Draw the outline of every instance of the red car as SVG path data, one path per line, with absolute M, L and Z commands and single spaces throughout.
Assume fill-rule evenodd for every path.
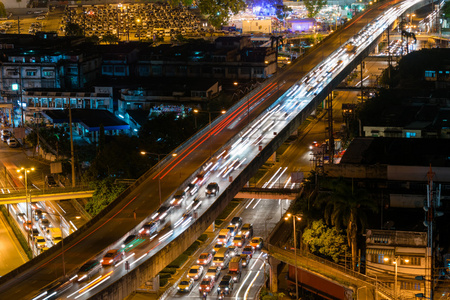
M 201 282 L 199 287 L 199 291 L 202 293 L 207 293 L 211 292 L 214 286 L 215 282 L 214 278 L 210 277 L 205 277 Z
M 202 253 L 197 261 L 197 264 L 202 265 L 209 265 L 211 262 L 213 257 L 211 253 Z

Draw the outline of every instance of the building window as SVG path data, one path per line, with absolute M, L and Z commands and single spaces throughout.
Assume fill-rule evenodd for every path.
M 28 76 L 36 76 L 36 71 L 27 71 L 26 74 Z
M 43 76 L 46 77 L 52 77 L 53 76 L 53 72 L 51 71 L 43 71 Z
M 113 72 L 113 67 L 111 66 L 104 66 L 102 67 L 103 73 L 108 74 L 112 74 Z
M 417 282 L 401 282 L 400 288 L 404 290 L 411 290 L 420 291 L 421 289 L 421 284 Z
M 425 71 L 425 77 L 430 78 L 435 78 L 436 76 L 436 72 L 434 71 Z
M 373 238 L 373 242 L 377 244 L 387 244 L 389 240 L 387 236 L 380 236 L 374 235 Z
M 406 132 L 406 138 L 416 137 L 416 133 L 414 132 Z
M 401 257 L 401 265 L 409 265 L 420 266 L 421 264 L 421 257 Z M 408 262 L 405 261 L 409 260 L 408 261 Z
M 116 66 L 115 69 L 115 73 L 118 75 L 125 75 L 125 67 L 123 66 Z
M 376 256 L 375 254 L 376 260 L 376 262 L 379 264 L 386 264 L 386 261 L 384 260 L 385 256 L 384 254 L 377 254 Z

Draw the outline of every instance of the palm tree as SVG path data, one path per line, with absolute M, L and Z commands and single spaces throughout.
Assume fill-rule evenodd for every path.
M 347 184 L 342 178 L 329 181 L 325 181 L 324 186 L 328 191 L 324 191 L 319 193 L 316 204 L 317 205 L 324 208 L 324 218 L 334 226 L 340 229 L 342 225 L 347 227 L 347 240 L 352 253 L 352 269 L 356 271 L 357 249 L 357 243 L 358 225 L 361 225 L 361 231 L 363 231 L 367 223 L 367 217 L 366 212 L 368 211 L 377 212 L 377 206 L 374 200 L 369 197 L 366 190 L 360 189 L 354 189 L 352 185 Z

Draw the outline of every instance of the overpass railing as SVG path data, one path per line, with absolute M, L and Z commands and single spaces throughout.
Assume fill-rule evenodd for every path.
M 82 192 L 93 191 L 94 189 L 87 185 L 81 185 L 74 187 L 59 187 L 44 189 L 28 189 L 27 193 L 32 197 L 37 195 L 58 194 L 67 193 Z M 15 197 L 25 196 L 26 192 L 25 188 L 19 188 L 21 189 L 9 190 L 5 189 L 1 189 L 0 195 L 0 199 Z

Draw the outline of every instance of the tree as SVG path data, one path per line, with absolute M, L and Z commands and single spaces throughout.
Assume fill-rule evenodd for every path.
M 307 16 L 309 17 L 307 18 L 314 18 L 319 12 L 327 3 L 327 0 L 304 0 L 303 2 L 308 12 Z
M 101 40 L 102 43 L 113 44 L 117 44 L 120 40 L 118 36 L 110 33 L 106 33 Z
M 450 17 L 450 4 L 447 0 L 441 10 L 442 13 L 446 18 Z
M 236 14 L 245 9 L 246 8 L 246 4 L 244 0 L 201 0 L 198 6 L 202 14 L 206 15 L 209 22 L 213 27 L 219 28 L 223 25 L 227 23 L 232 13 L 232 14 Z
M 357 251 L 357 243 L 358 225 L 359 223 L 362 231 L 367 223 L 367 218 L 366 211 L 370 211 L 377 212 L 376 202 L 369 198 L 367 193 L 365 190 L 361 189 L 354 190 L 353 185 L 349 185 L 342 179 L 329 180 L 325 180 L 324 186 L 329 190 L 323 191 L 319 194 L 316 202 L 318 206 L 324 207 L 324 217 L 327 222 L 329 222 L 338 229 L 340 229 L 342 225 L 346 226 L 348 246 L 351 247 L 352 257 L 352 266 L 353 270 L 356 270 Z
M 68 36 L 83 36 L 83 31 L 82 27 L 78 24 L 69 22 L 69 23 L 66 24 L 65 29 L 65 35 Z
M 92 198 L 88 202 L 85 207 L 87 212 L 89 212 L 92 217 L 96 215 L 108 205 L 112 202 L 125 190 L 126 186 L 122 185 L 114 184 L 114 178 L 107 178 L 103 180 L 99 181 L 92 182 L 95 188 L 95 191 Z
M 276 11 L 277 18 L 280 20 L 283 20 L 285 24 L 285 22 L 287 17 L 291 14 L 293 10 L 291 7 L 284 5 L 277 5 L 276 8 L 277 8 Z
M 4 17 L 3 18 L 7 16 L 6 10 L 4 5 L 3 2 L 0 2 L 0 17 Z
M 339 257 L 344 256 L 348 248 L 345 242 L 345 235 L 339 230 L 335 227 L 330 228 L 326 225 L 322 219 L 311 222 L 312 223 L 309 229 L 305 229 L 302 237 L 303 241 L 309 248 L 312 253 L 317 254 L 328 257 L 332 259 L 337 263 L 339 262 Z

